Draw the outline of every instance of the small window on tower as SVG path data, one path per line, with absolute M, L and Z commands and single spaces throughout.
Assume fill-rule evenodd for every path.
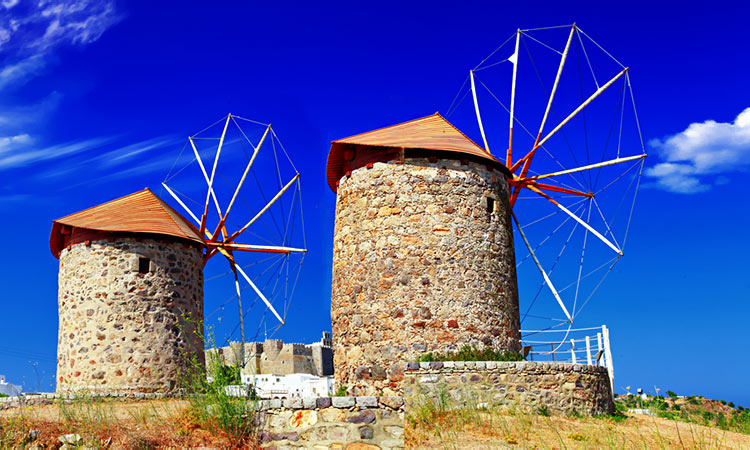
M 149 273 L 150 263 L 150 258 L 140 257 L 139 258 L 138 273 L 144 274 Z
M 487 206 L 486 204 L 487 213 L 490 214 L 494 213 L 495 209 L 495 201 L 493 198 L 487 197 Z

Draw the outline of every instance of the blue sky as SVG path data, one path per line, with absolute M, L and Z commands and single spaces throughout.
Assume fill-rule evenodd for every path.
M 0 329 L 0 373 L 29 390 L 53 388 L 57 334 L 57 262 L 47 244 L 52 220 L 149 186 L 156 191 L 189 136 L 230 112 L 272 124 L 302 176 L 306 234 L 309 251 L 285 327 L 275 335 L 289 341 L 313 342 L 330 326 L 330 272 L 335 197 L 325 184 L 325 163 L 331 140 L 445 110 L 469 71 L 516 29 L 576 23 L 627 66 L 630 72 L 648 154 L 626 253 L 591 302 L 580 325 L 606 324 L 611 328 L 617 391 L 628 385 L 653 391 L 653 385 L 683 394 L 701 394 L 750 406 L 750 392 L 742 375 L 750 369 L 746 331 L 750 278 L 744 274 L 750 224 L 745 176 L 750 165 L 750 111 L 750 93 L 744 19 L 749 13 L 739 2 L 715 2 L 699 9 L 649 3 L 567 5 L 562 3 L 509 4 L 472 2 L 357 5 L 352 3 L 248 5 L 240 2 L 209 8 L 199 1 L 155 7 L 151 2 L 7 1 L 0 2 L 0 203 L 5 249 L 1 273 L 3 325 Z M 30 361 L 38 362 L 39 380 Z M 466 132 L 479 141 L 476 129 Z

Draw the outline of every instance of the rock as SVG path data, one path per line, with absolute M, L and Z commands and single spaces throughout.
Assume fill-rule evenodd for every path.
M 361 396 L 356 398 L 356 406 L 363 408 L 376 408 L 378 405 L 378 401 L 377 397 L 371 396 Z
M 385 397 L 380 397 L 380 402 L 384 405 L 393 409 L 399 409 L 404 405 L 404 401 L 403 397 L 391 396 Z
M 352 397 L 331 397 L 332 405 L 336 408 L 349 408 L 355 406 L 355 399 Z
M 387 375 L 389 380 L 393 382 L 398 382 L 403 380 L 404 376 L 404 366 L 401 362 L 398 362 L 391 364 L 387 371 Z
M 374 412 L 368 409 L 360 412 L 360 413 L 352 417 L 346 418 L 346 422 L 357 424 L 368 424 L 372 423 L 376 421 L 376 417 Z
M 403 427 L 399 426 L 385 426 L 384 429 L 387 434 L 396 439 L 400 439 L 404 436 L 404 431 Z
M 379 450 L 382 448 L 376 445 L 358 442 L 354 442 L 356 443 L 351 443 L 346 446 L 346 450 Z
M 315 409 L 317 406 L 317 398 L 315 397 L 304 397 L 302 400 L 304 409 Z
M 302 410 L 294 412 L 290 420 L 290 425 L 294 428 L 309 427 L 316 424 L 318 421 L 318 415 L 316 411 L 312 410 Z
M 62 444 L 77 445 L 82 439 L 80 435 L 78 434 L 68 434 L 60 436 L 59 435 L 58 439 Z
M 322 409 L 329 408 L 332 404 L 332 399 L 329 397 L 318 397 L 316 400 L 316 407 Z
M 363 426 L 359 428 L 360 438 L 363 439 L 372 439 L 374 435 L 374 431 L 372 427 L 368 426 Z

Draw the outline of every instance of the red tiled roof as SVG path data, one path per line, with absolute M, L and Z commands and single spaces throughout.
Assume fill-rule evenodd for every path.
M 108 232 L 120 232 L 158 234 L 190 240 L 201 244 L 205 241 L 200 237 L 198 229 L 147 188 L 141 191 L 129 195 L 64 217 L 54 221 L 50 238 L 50 246 L 54 255 L 58 256 L 63 247 L 62 225 L 78 228 Z
M 467 154 L 491 161 L 496 164 L 503 164 L 465 135 L 438 113 L 435 114 L 384 128 L 333 141 L 329 154 L 327 164 L 327 181 L 332 190 L 336 192 L 336 184 L 344 174 L 345 158 L 345 150 L 354 146 L 363 146 L 411 149 L 420 149 Z

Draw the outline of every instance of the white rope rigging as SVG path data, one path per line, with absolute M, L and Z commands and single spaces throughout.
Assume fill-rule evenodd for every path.
M 547 30 L 565 28 L 569 28 L 576 24 L 568 24 L 566 25 L 553 26 L 545 27 L 541 27 L 524 29 L 520 30 L 523 32 L 536 31 Z
M 577 228 L 578 224 L 576 223 L 573 227 L 551 267 L 550 266 L 549 275 L 551 276 L 571 240 L 573 235 Z M 527 309 L 526 312 L 521 320 L 522 324 L 533 306 L 536 302 L 540 294 L 543 287 L 544 287 L 544 283 L 542 283 L 539 288 L 534 298 Z
M 579 32 L 585 36 L 601 50 L 622 68 L 624 69 L 627 67 L 622 64 L 608 52 L 600 45 L 587 34 L 579 27 L 578 28 Z
M 522 31 L 522 35 L 541 45 L 550 50 L 560 55 L 564 54 L 563 53 L 546 44 L 542 42 L 530 35 Z
M 516 37 L 516 33 L 513 33 L 512 35 L 501 44 L 476 66 L 473 70 L 478 70 L 482 64 L 483 64 L 504 46 L 509 42 L 515 37 Z

